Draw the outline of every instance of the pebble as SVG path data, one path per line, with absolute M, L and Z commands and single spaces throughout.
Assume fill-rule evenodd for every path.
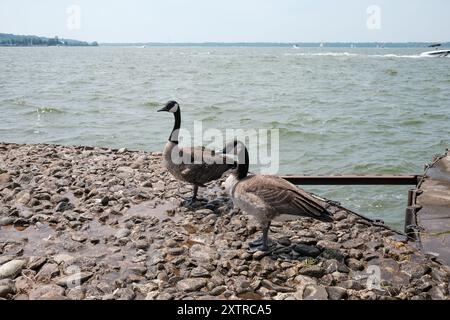
M 207 280 L 202 278 L 189 278 L 180 281 L 176 284 L 176 288 L 181 291 L 186 292 L 191 292 L 196 291 L 202 288 L 207 285 Z
M 303 299 L 306 300 L 328 300 L 328 295 L 327 291 L 323 286 L 315 285 L 307 285 L 304 290 L 303 295 Z
M 203 267 L 196 267 L 191 271 L 190 276 L 196 278 L 209 277 L 211 276 L 209 271 Z
M 12 287 L 4 286 L 0 286 L 0 298 L 7 298 L 7 295 L 13 293 L 12 289 L 10 288 Z
M 326 289 L 330 300 L 342 300 L 346 298 L 347 296 L 347 290 L 344 288 L 339 287 L 335 286 L 327 286 Z
M 47 285 L 42 285 L 38 287 L 31 290 L 29 294 L 29 299 L 32 300 L 58 300 L 65 299 L 64 296 L 65 292 L 64 288 L 54 284 L 49 284 Z
M 67 254 L 58 254 L 54 256 L 53 259 L 57 264 L 65 263 L 67 265 L 73 262 L 76 259 L 72 256 Z
M 26 261 L 22 260 L 12 260 L 8 262 L 7 262 L 0 266 L 0 280 L 10 278 L 8 279 L 13 279 L 21 273 L 22 269 L 26 264 Z
M 131 231 L 129 229 L 125 228 L 122 228 L 118 230 L 115 234 L 115 238 L 120 239 L 125 238 L 130 235 Z
M 306 266 L 299 270 L 299 274 L 310 277 L 319 278 L 320 278 L 325 274 L 325 270 L 322 267 L 315 265 L 311 266 Z
M 13 224 L 13 223 L 15 220 L 15 218 L 11 217 L 0 217 L 0 226 L 5 226 Z
M 189 196 L 192 191 L 190 186 L 173 178 L 161 167 L 161 153 L 152 153 L 84 147 L 33 145 L 11 145 L 0 142 L 0 166 L 6 167 L 0 174 L 0 235 L 7 234 L 0 241 L 0 269 L 15 260 L 23 260 L 24 264 L 0 282 L 0 299 L 86 299 L 90 300 L 137 299 L 244 299 L 259 300 L 282 299 L 448 299 L 450 269 L 435 262 L 392 232 L 348 212 L 333 207 L 335 223 L 324 224 L 307 218 L 289 221 L 274 221 L 271 231 L 273 243 L 269 252 L 247 252 L 247 243 L 259 235 L 260 226 L 254 218 L 234 209 L 221 180 L 201 189 L 201 196 L 209 202 L 199 202 L 195 209 L 180 206 L 182 196 Z M 379 266 L 385 290 L 367 289 L 366 267 Z M 25 209 L 16 206 L 25 203 Z M 31 254 L 35 257 L 22 258 Z
M 77 273 L 70 275 L 62 277 L 56 280 L 56 284 L 63 287 L 67 287 L 71 288 L 76 287 L 88 280 L 93 274 L 90 272 L 79 272 L 81 273 Z

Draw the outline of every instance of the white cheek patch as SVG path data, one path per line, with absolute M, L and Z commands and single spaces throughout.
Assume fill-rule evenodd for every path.
M 176 104 L 169 110 L 169 112 L 174 113 L 178 111 L 179 106 L 180 105 Z

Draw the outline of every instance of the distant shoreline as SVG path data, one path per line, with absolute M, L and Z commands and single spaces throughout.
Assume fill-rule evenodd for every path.
M 52 38 L 35 36 L 33 35 L 19 35 L 0 33 L 0 47 L 32 47 L 71 46 L 98 46 L 98 43 L 96 41 L 89 43 L 89 42 L 70 39 L 66 39 L 60 38 L 56 36 Z
M 322 42 L 279 42 L 281 43 L 273 42 L 237 42 L 233 43 L 223 42 L 204 42 L 200 43 L 178 42 L 171 43 L 155 42 L 146 43 L 100 43 L 99 46 L 122 46 L 145 47 L 285 47 L 290 48 L 294 47 L 301 48 L 381 48 L 425 48 L 435 43 L 429 42 L 416 42 L 394 43 L 366 42 L 332 42 L 328 43 Z M 450 47 L 450 42 L 441 43 L 443 47 Z

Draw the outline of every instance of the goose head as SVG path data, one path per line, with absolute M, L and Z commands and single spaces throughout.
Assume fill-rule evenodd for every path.
M 234 141 L 228 143 L 223 150 L 224 154 L 230 155 L 232 154 L 235 158 L 235 168 L 234 173 L 241 179 L 245 178 L 248 174 L 249 166 L 249 154 L 246 145 L 239 140 L 235 139 Z
M 169 137 L 169 141 L 173 143 L 178 144 L 178 139 L 179 131 L 181 124 L 181 114 L 179 105 L 176 101 L 172 100 L 168 102 L 167 102 L 164 107 L 156 111 L 159 112 L 168 112 L 174 114 L 174 116 L 175 120 L 173 129 Z
M 157 111 L 158 112 L 166 112 L 175 113 L 179 111 L 180 109 L 179 105 L 176 101 L 170 100 L 172 101 L 167 102 L 165 106 Z

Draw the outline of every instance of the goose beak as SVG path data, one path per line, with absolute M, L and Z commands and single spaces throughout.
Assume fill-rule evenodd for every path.
M 167 111 L 166 106 L 160 109 L 156 111 L 159 112 Z

